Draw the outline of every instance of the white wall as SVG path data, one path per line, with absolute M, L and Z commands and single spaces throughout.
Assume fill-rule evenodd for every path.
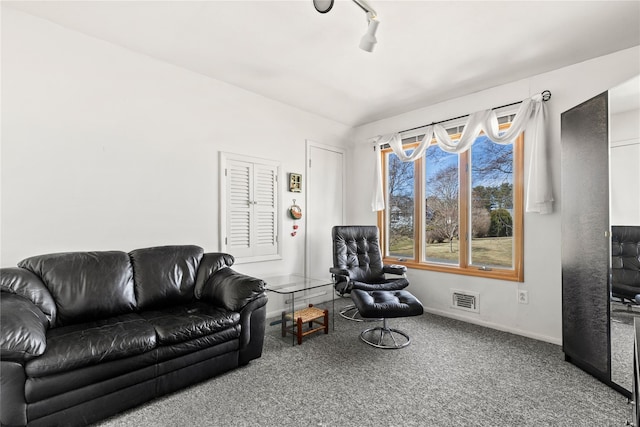
M 218 250 L 218 154 L 221 150 L 283 161 L 282 173 L 304 171 L 305 139 L 338 146 L 349 142 L 351 130 L 342 125 L 284 105 L 240 89 L 63 28 L 11 9 L 2 9 L 2 85 L 0 266 L 11 266 L 24 257 L 42 253 L 77 250 L 128 250 L 145 246 L 171 244 L 199 244 L 209 251 Z M 555 213 L 543 216 L 528 213 L 525 217 L 525 284 L 413 270 L 409 274 L 411 289 L 430 311 L 557 343 L 561 343 L 560 113 L 640 72 L 640 48 L 635 48 L 400 115 L 356 128 L 357 143 L 348 147 L 348 177 L 359 183 L 373 175 L 372 151 L 365 139 L 380 134 L 404 129 L 519 100 L 547 88 L 554 94 L 548 105 L 551 171 L 556 198 Z M 237 270 L 250 274 L 302 272 L 304 259 L 304 229 L 294 239 L 284 232 L 283 261 L 239 265 Z M 374 224 L 377 218 L 370 210 L 370 193 L 359 186 L 348 186 L 347 218 L 350 223 Z M 481 314 L 474 315 L 449 309 L 449 288 L 455 288 L 481 292 Z M 516 290 L 529 290 L 529 305 L 516 304 Z M 301 205 L 305 194 L 295 194 Z M 282 198 L 283 208 L 289 205 L 287 197 Z
M 305 139 L 309 139 L 331 145 L 344 147 L 350 128 L 203 76 L 106 43 L 12 9 L 2 9 L 2 29 L 1 266 L 14 266 L 20 259 L 41 253 L 82 250 L 129 250 L 148 246 L 172 244 L 197 244 L 209 251 L 219 250 L 218 165 L 219 150 L 282 161 L 281 199 L 283 216 L 291 200 L 285 189 L 286 173 L 305 171 Z M 283 260 L 238 266 L 246 274 L 301 273 L 304 267 L 304 229 L 294 238 L 289 235 L 291 223 L 283 218 Z M 297 202 L 303 205 L 305 194 L 296 193 Z
M 350 171 L 352 178 L 373 176 L 373 162 L 371 145 L 367 141 L 370 137 L 410 128 L 517 101 L 547 89 L 553 93 L 548 104 L 549 157 L 555 198 L 555 213 L 548 215 L 526 214 L 524 228 L 525 283 L 518 283 L 411 269 L 408 275 L 411 282 L 410 290 L 422 301 L 428 311 L 484 325 L 559 344 L 562 338 L 561 307 L 561 186 L 560 113 L 636 75 L 640 70 L 640 46 L 596 59 L 417 110 L 359 127 L 355 133 L 355 145 L 350 148 L 351 156 L 371 159 L 371 161 L 354 163 Z M 376 224 L 376 214 L 370 211 L 370 193 L 366 191 L 347 194 L 350 201 L 348 217 L 352 224 Z M 480 314 L 474 314 L 450 308 L 449 292 L 451 288 L 480 292 Z M 517 289 L 529 290 L 529 305 L 517 304 Z M 525 166 L 529 163 L 530 145 L 525 142 Z
M 610 120 L 610 219 L 612 225 L 640 225 L 640 110 L 635 109 L 611 115 Z

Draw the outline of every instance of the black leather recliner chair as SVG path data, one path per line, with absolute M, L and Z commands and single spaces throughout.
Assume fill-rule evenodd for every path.
M 379 244 L 379 229 L 375 226 L 334 226 L 332 230 L 333 246 L 333 267 L 329 269 L 333 279 L 336 292 L 341 296 L 349 295 L 353 289 L 359 289 L 365 291 L 392 291 L 404 289 L 409 285 L 406 275 L 406 267 L 401 265 L 383 265 L 382 257 Z M 340 311 L 340 315 L 348 320 L 363 321 L 355 305 L 348 305 Z M 387 278 L 385 274 L 391 274 L 401 277 Z
M 611 295 L 619 299 L 624 302 L 627 300 L 640 305 L 640 226 L 611 226 L 612 235 L 611 250 L 612 261 L 610 278 L 611 286 Z

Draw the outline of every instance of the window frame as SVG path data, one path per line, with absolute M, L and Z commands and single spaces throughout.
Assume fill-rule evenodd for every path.
M 464 275 L 511 281 L 524 282 L 524 132 L 513 140 L 513 188 L 514 206 L 512 218 L 514 227 L 513 240 L 513 267 L 509 269 L 493 267 L 487 269 L 469 264 L 469 258 L 471 227 L 470 220 L 471 190 L 470 149 L 459 155 L 459 235 L 464 237 L 464 242 L 459 238 L 459 265 L 453 265 L 423 261 L 425 240 L 424 207 L 425 203 L 417 202 L 425 199 L 426 187 L 424 180 L 424 155 L 414 162 L 414 253 L 413 259 L 392 256 L 388 254 L 387 222 L 388 210 L 388 167 L 387 156 L 392 153 L 392 148 L 382 148 L 380 152 L 385 203 L 386 208 L 378 213 L 377 219 L 383 253 L 383 262 L 390 264 L 402 264 L 409 268 Z M 405 150 L 417 147 L 418 142 L 402 145 Z M 510 122 L 499 126 L 501 130 L 510 127 Z M 449 136 L 454 140 L 460 137 L 459 133 Z M 428 147 L 437 143 L 434 138 Z

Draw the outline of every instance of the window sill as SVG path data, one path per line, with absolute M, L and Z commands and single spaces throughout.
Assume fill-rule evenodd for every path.
M 385 264 L 398 264 L 406 266 L 408 268 L 422 270 L 433 271 L 445 273 L 487 278 L 509 281 L 520 282 L 524 282 L 524 273 L 522 267 L 518 270 L 506 270 L 500 269 L 486 270 L 482 270 L 477 267 L 462 268 L 455 266 L 449 266 L 437 264 L 433 264 L 419 263 L 411 261 L 400 261 L 396 258 L 387 258 L 382 259 Z

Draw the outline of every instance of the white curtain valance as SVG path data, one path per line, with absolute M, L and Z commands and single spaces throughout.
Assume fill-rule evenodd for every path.
M 529 177 L 526 195 L 526 212 L 532 212 L 547 214 L 552 212 L 553 197 L 548 168 L 546 152 L 545 111 L 544 99 L 542 94 L 538 94 L 523 101 L 509 128 L 501 133 L 495 111 L 490 109 L 476 112 L 470 115 L 460 138 L 452 141 L 442 123 L 426 126 L 424 136 L 416 149 L 410 154 L 406 154 L 402 146 L 402 138 L 400 132 L 377 137 L 374 142 L 376 148 L 387 143 L 402 162 L 414 161 L 421 157 L 435 136 L 438 145 L 442 150 L 452 153 L 461 153 L 469 149 L 478 136 L 483 131 L 494 142 L 500 144 L 509 144 L 521 133 L 528 128 L 533 131 L 527 134 L 533 146 L 529 166 Z M 374 193 L 372 199 L 372 211 L 385 210 L 383 184 L 381 168 L 382 156 L 375 150 L 375 160 Z

